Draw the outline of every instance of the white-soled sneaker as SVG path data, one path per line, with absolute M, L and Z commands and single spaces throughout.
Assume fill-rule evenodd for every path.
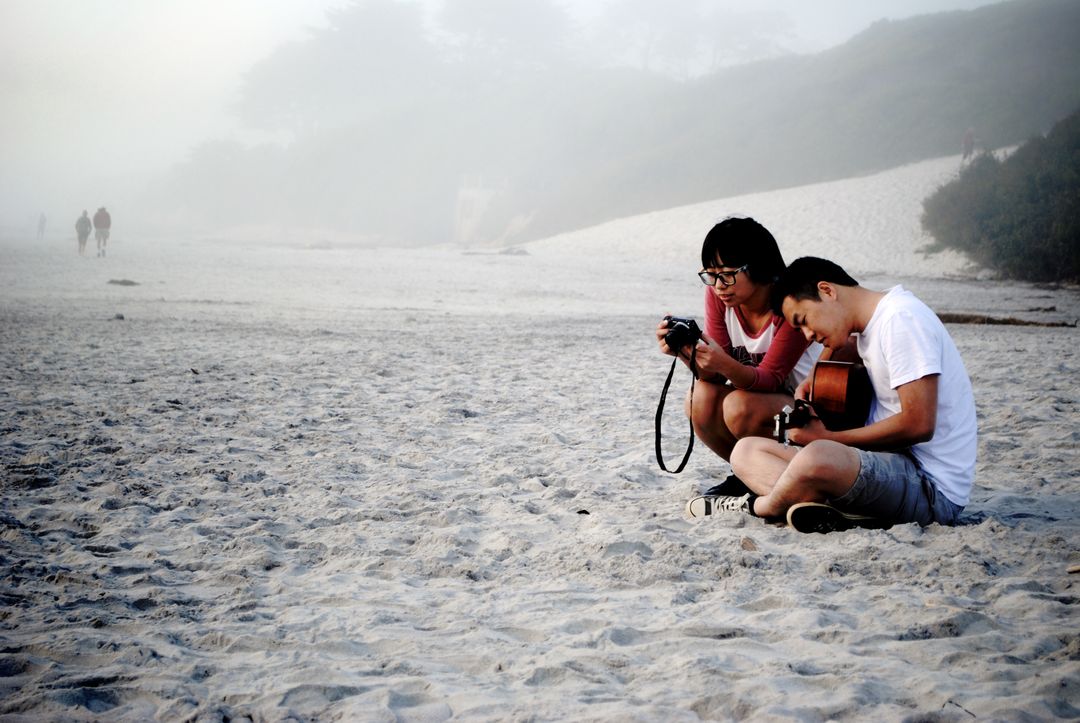
M 825 533 L 850 530 L 854 528 L 877 529 L 887 529 L 893 524 L 888 520 L 844 512 L 826 504 L 809 502 L 798 503 L 789 508 L 786 517 L 789 527 L 804 533 Z
M 750 515 L 749 507 L 751 495 L 745 494 L 740 496 L 712 495 L 704 495 L 692 498 L 686 504 L 685 508 L 687 516 L 693 518 L 702 518 L 719 513 L 732 512 L 742 512 Z

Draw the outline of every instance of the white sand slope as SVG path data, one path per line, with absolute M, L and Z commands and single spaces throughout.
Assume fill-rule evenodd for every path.
M 698 258 L 702 239 L 714 223 L 731 214 L 755 217 L 775 235 L 787 262 L 804 255 L 833 257 L 856 276 L 885 273 L 903 276 L 957 276 L 970 274 L 969 263 L 961 254 L 951 251 L 929 255 L 920 251 L 933 240 L 921 230 L 922 199 L 958 175 L 960 159 L 956 156 L 921 162 L 873 175 L 794 188 L 733 197 L 635 216 L 564 234 L 528 245 L 534 252 L 567 252 L 683 261 Z
M 106 260 L 77 257 L 74 246 L 0 245 L 0 717 L 12 720 L 700 720 L 1045 720 L 1080 717 L 1080 643 L 1075 566 L 1080 564 L 1079 332 L 1076 328 L 951 326 L 977 390 L 981 436 L 976 488 L 962 525 L 806 536 L 739 515 L 694 524 L 681 516 L 684 499 L 727 473 L 727 466 L 701 449 L 678 478 L 658 471 L 653 455 L 652 417 L 667 365 L 650 333 L 665 305 L 693 310 L 700 299 L 695 251 L 704 227 L 733 202 L 686 221 L 688 259 L 652 241 L 645 217 L 594 229 L 533 245 L 528 256 L 467 255 L 457 251 L 328 251 L 191 244 L 169 247 L 116 235 Z M 912 220 L 880 226 L 872 204 L 891 210 L 897 198 L 939 177 L 930 163 L 864 179 L 758 196 L 784 212 L 759 214 L 777 229 L 792 257 L 805 198 L 835 199 L 818 210 L 851 240 L 865 227 L 882 236 L 862 262 L 916 268 Z M 978 310 L 1050 321 L 1080 317 L 1080 295 L 1074 290 L 943 278 L 947 267 L 902 279 L 941 310 Z M 679 455 L 687 430 L 675 404 L 667 421 L 666 450 Z M 849 251 L 818 220 L 815 248 L 839 259 Z M 604 239 L 622 239 L 617 261 L 609 259 Z

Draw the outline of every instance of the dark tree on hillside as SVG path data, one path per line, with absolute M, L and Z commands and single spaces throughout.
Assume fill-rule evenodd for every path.
M 440 28 L 429 28 L 414 0 L 362 0 L 333 15 L 331 26 L 278 51 L 250 72 L 239 107 L 252 126 L 294 132 L 290 143 L 275 150 L 208 146 L 172 172 L 184 194 L 163 195 L 162 206 L 177 198 L 225 223 L 247 224 L 275 215 L 285 223 L 326 225 L 410 243 L 451 238 L 457 197 L 466 176 L 501 194 L 492 228 L 521 216 L 531 219 L 523 234 L 534 238 L 622 216 L 747 192 L 838 178 L 955 152 L 960 132 L 974 123 L 988 148 L 1016 143 L 1080 106 L 1080 3 L 1075 0 L 1018 0 L 961 12 L 879 23 L 841 47 L 812 56 L 778 58 L 721 70 L 690 82 L 626 67 L 579 65 L 580 39 L 553 0 L 449 0 Z M 715 0 L 686 0 L 676 21 L 651 39 L 656 68 L 726 60 L 721 50 L 767 31 L 735 15 L 727 28 Z M 625 0 L 648 19 L 659 3 Z M 738 37 L 716 49 L 705 43 L 726 34 Z M 595 46 L 615 31 L 590 36 Z
M 299 135 L 308 135 L 321 129 L 346 126 L 418 100 L 434 92 L 439 86 L 441 67 L 438 51 L 426 36 L 420 7 L 416 4 L 387 0 L 367 0 L 329 14 L 329 28 L 314 31 L 309 39 L 284 46 L 256 65 L 248 74 L 239 107 L 240 114 L 252 127 L 276 130 L 289 130 Z
M 729 4 L 713 0 L 690 0 L 667 4 L 646 0 L 616 0 L 605 9 L 601 30 L 593 39 L 612 58 L 645 71 L 666 73 L 684 79 L 714 71 L 721 67 L 784 54 L 782 38 L 791 32 L 791 20 L 781 13 L 747 10 L 732 11 Z
M 955 248 L 964 252 L 983 265 L 998 271 L 1005 277 L 1041 281 L 1080 280 L 1080 115 L 1080 110 L 1056 125 L 1047 136 L 1031 139 L 1002 162 L 987 152 L 979 156 L 955 180 L 924 200 L 923 227 L 936 238 L 936 248 Z
M 606 8 L 604 26 L 610 34 L 601 40 L 613 50 L 615 55 L 645 71 L 658 72 L 668 68 L 678 69 L 675 74 L 685 77 L 689 75 L 689 67 L 699 55 L 700 29 L 702 16 L 697 2 L 659 3 L 652 0 L 615 0 Z
M 458 59 L 474 66 L 483 65 L 496 74 L 523 69 L 542 69 L 561 64 L 569 49 L 571 25 L 567 11 L 547 0 L 446 0 L 438 17 L 440 28 L 454 38 Z
M 706 71 L 714 71 L 723 67 L 788 54 L 787 42 L 794 38 L 794 27 L 791 18 L 780 12 L 756 10 L 732 11 L 727 3 L 720 3 L 713 0 L 705 3 L 699 26 Z

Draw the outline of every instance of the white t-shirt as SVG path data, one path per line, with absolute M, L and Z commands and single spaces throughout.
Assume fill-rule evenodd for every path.
M 901 408 L 897 387 L 929 375 L 939 375 L 936 426 L 932 440 L 912 446 L 911 451 L 920 468 L 951 502 L 963 506 L 968 503 L 973 482 L 977 448 L 977 423 L 972 387 L 961 357 L 946 329 L 933 311 L 911 293 L 897 285 L 880 300 L 867 326 L 858 337 L 858 351 L 869 374 L 876 397 L 871 406 L 868 425 L 899 413 Z

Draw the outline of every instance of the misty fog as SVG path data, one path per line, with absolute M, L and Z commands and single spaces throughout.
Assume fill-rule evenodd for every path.
M 307 235 L 353 244 L 510 244 L 628 214 L 739 192 L 779 187 L 868 171 L 956 151 L 960 130 L 976 121 L 968 109 L 986 106 L 960 95 L 955 107 L 915 112 L 905 93 L 925 97 L 918 85 L 938 69 L 910 67 L 892 77 L 876 77 L 876 65 L 908 53 L 908 33 L 956 43 L 977 0 L 797 3 L 700 1 L 661 5 L 649 0 L 614 0 L 573 3 L 550 0 L 432 0 L 157 2 L 86 0 L 7 0 L 0 8 L 0 83 L 7 101 L 0 122 L 0 235 L 28 235 L 42 212 L 51 220 L 50 233 L 67 234 L 81 210 L 109 206 L 117 236 L 136 240 L 169 233 L 276 241 Z M 981 118 L 985 142 L 1006 142 L 1044 126 L 1075 99 L 1021 104 L 1033 117 Z M 872 135 L 883 112 L 911 133 Z M 1068 25 L 1032 42 L 1054 48 L 1077 29 Z M 948 12 L 925 30 L 898 21 L 914 15 Z M 1029 76 L 1009 76 L 1001 82 L 1024 86 Z

